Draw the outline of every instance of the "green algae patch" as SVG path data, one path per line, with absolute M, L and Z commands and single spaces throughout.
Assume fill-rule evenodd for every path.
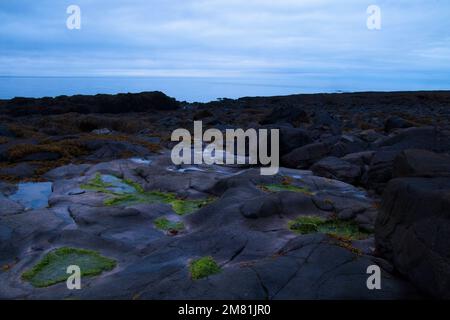
M 300 234 L 323 233 L 335 237 L 350 240 L 357 240 L 366 239 L 370 234 L 360 229 L 358 225 L 351 221 L 344 221 L 337 219 L 333 219 L 327 220 L 321 217 L 317 216 L 301 216 L 296 219 L 289 222 L 288 225 L 289 229 L 295 232 Z
M 156 219 L 154 222 L 155 227 L 158 229 L 165 231 L 180 231 L 184 229 L 184 225 L 183 222 L 175 222 L 163 217 Z
M 284 191 L 297 192 L 302 193 L 308 195 L 313 195 L 313 191 L 312 193 L 308 188 L 304 187 L 300 187 L 288 184 L 268 184 L 270 185 L 265 185 L 261 186 L 262 189 L 269 192 L 280 192 Z
M 111 196 L 104 201 L 105 206 L 132 205 L 142 203 L 163 203 L 170 204 L 175 213 L 179 215 L 183 215 L 192 213 L 204 206 L 215 200 L 211 198 L 195 200 L 177 198 L 176 194 L 157 191 L 146 191 L 137 183 L 128 179 L 120 179 L 114 176 L 97 174 L 88 183 L 81 185 L 81 188 L 86 190 L 104 193 Z
M 50 286 L 62 282 L 66 281 L 70 274 L 67 274 L 67 267 L 71 265 L 76 265 L 80 267 L 82 277 L 83 276 L 94 276 L 99 275 L 103 272 L 112 270 L 116 265 L 116 261 L 102 256 L 97 252 L 89 250 L 65 247 L 62 247 L 54 250 L 45 255 L 42 260 L 31 269 L 22 274 L 22 279 L 29 282 L 35 287 L 41 288 Z
M 192 279 L 197 280 L 197 279 L 201 279 L 212 275 L 220 273 L 221 269 L 220 267 L 212 257 L 204 257 L 195 260 L 191 262 L 189 268 Z
M 192 213 L 207 205 L 213 201 L 215 201 L 211 198 L 207 198 L 209 199 L 196 200 L 182 199 L 175 199 L 170 201 L 170 205 L 171 204 L 174 211 L 179 215 L 183 215 Z
M 174 212 L 179 215 L 184 215 L 192 213 L 198 210 L 202 207 L 208 204 L 214 200 L 210 198 L 200 200 L 178 199 L 175 195 L 170 193 L 152 192 L 142 192 L 144 193 L 126 194 L 115 195 L 110 198 L 105 200 L 104 204 L 108 206 L 125 205 L 130 205 L 140 203 L 163 203 L 170 204 Z
M 104 204 L 108 206 L 127 205 L 131 205 L 141 203 L 155 203 L 160 202 L 167 203 L 167 197 L 161 196 L 157 193 L 149 192 L 140 193 L 136 192 L 137 193 L 120 194 L 116 194 L 109 198 L 104 201 Z
M 123 182 L 136 190 L 136 192 L 143 193 L 145 192 L 142 186 L 139 184 L 129 179 L 124 179 Z
M 79 187 L 86 190 L 101 192 L 108 193 L 108 189 L 106 188 L 112 187 L 112 183 L 107 183 L 103 181 L 101 174 L 97 173 L 94 178 L 92 178 L 88 183 L 84 184 L 83 184 Z

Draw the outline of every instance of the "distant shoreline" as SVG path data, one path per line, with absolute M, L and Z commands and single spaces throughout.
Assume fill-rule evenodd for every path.
M 47 115 L 68 113 L 72 112 L 84 114 L 95 113 L 113 114 L 139 112 L 168 111 L 181 111 L 186 107 L 220 107 L 234 109 L 251 108 L 255 109 L 280 106 L 294 107 L 303 107 L 308 109 L 327 108 L 338 109 L 353 108 L 355 112 L 373 110 L 378 111 L 387 106 L 399 107 L 407 109 L 436 108 L 446 109 L 450 107 L 450 90 L 448 91 L 411 91 L 377 92 L 327 93 L 245 97 L 234 99 L 223 98 L 218 100 L 203 103 L 179 101 L 159 91 L 136 93 L 114 94 L 80 95 L 37 98 L 17 98 L 0 100 L 0 114 L 11 116 Z
M 446 90 L 416 90 L 384 91 L 347 91 L 327 92 L 299 93 L 280 95 L 244 96 L 236 98 L 229 98 L 225 97 L 219 98 L 205 102 L 189 102 L 177 100 L 177 99 L 168 95 L 166 96 L 168 97 L 182 103 L 189 104 L 212 104 L 224 101 L 235 101 L 253 99 L 264 99 L 302 97 L 311 97 L 343 95 L 415 95 L 426 94 L 424 95 L 433 94 L 450 94 L 450 89 Z M 122 92 L 111 94 L 107 93 L 85 94 L 80 94 L 47 96 L 32 97 L 28 96 L 18 96 L 6 99 L 0 97 L 0 103 L 11 102 L 18 99 L 33 100 L 41 100 L 65 98 L 83 97 L 110 96 L 110 97 L 127 95 L 130 96 L 138 96 L 144 94 L 156 92 L 160 92 L 166 95 L 164 92 L 158 91 L 144 91 L 140 92 Z M 46 76 L 41 78 L 47 78 Z M 1 78 L 5 76 L 0 76 Z
M 213 102 L 220 98 L 237 99 L 244 97 L 264 97 L 285 96 L 301 94 L 317 94 L 383 92 L 400 92 L 445 91 L 450 90 L 450 82 L 446 81 L 436 82 L 422 82 L 400 81 L 396 79 L 377 79 L 376 83 L 369 82 L 364 77 L 351 80 L 339 79 L 329 79 L 325 81 L 319 78 L 293 75 L 287 78 L 280 78 L 273 76 L 266 78 L 250 77 L 160 77 L 94 76 L 15 76 L 1 75 L 0 80 L 0 99 L 7 100 L 17 97 L 23 97 L 36 98 L 81 95 L 116 94 L 129 92 L 135 94 L 150 91 L 160 91 L 180 101 L 207 103 Z

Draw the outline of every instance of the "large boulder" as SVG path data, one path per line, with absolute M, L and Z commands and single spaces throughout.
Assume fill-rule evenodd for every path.
M 361 167 L 339 158 L 335 157 L 328 157 L 323 159 L 322 159 L 313 165 L 311 169 L 316 175 L 332 179 L 336 179 L 342 181 L 352 184 L 357 183 L 360 177 L 362 172 Z
M 320 128 L 327 129 L 333 134 L 336 135 L 340 134 L 342 130 L 342 125 L 341 121 L 330 115 L 328 112 L 324 111 L 316 111 L 314 115 L 313 122 L 315 126 Z
M 367 170 L 364 174 L 362 178 L 362 182 L 365 187 L 373 189 L 381 193 L 385 186 L 388 181 L 393 178 L 393 164 L 396 157 L 398 153 L 397 151 L 378 151 L 373 156 Z
M 297 148 L 304 146 L 313 142 L 313 141 L 306 130 L 295 128 L 290 128 L 284 127 L 280 129 L 280 155 L 284 155 L 288 153 Z
M 450 176 L 450 156 L 446 154 L 439 154 L 425 150 L 412 149 L 410 150 L 406 150 L 400 153 L 396 158 L 394 162 L 393 175 L 395 177 L 429 177 Z
M 397 116 L 392 116 L 387 119 L 385 123 L 385 128 L 384 128 L 386 132 L 390 132 L 396 129 L 401 129 L 413 127 L 415 126 L 415 124 L 409 121 Z
M 382 134 L 373 129 L 367 129 L 369 130 L 365 130 L 358 133 L 357 136 L 364 141 L 369 143 L 373 143 L 377 141 L 378 140 L 385 138 L 386 137 Z
M 421 128 L 411 128 L 400 130 L 386 139 L 376 144 L 377 150 L 370 163 L 369 167 L 362 180 L 366 187 L 374 189 L 379 192 L 383 190 L 387 182 L 394 177 L 394 162 L 397 157 L 402 151 L 410 149 L 419 149 L 442 153 L 450 151 L 450 132 L 431 127 L 423 127 Z
M 307 168 L 314 163 L 319 160 L 328 155 L 329 151 L 329 146 L 324 143 L 312 143 L 299 148 L 295 149 L 286 155 L 282 157 L 281 162 L 284 166 L 291 168 Z
M 307 130 L 299 128 L 295 128 L 288 125 L 266 125 L 259 128 L 269 130 L 269 135 L 271 130 L 279 130 L 279 148 L 280 156 L 286 155 L 293 150 L 314 142 L 310 134 Z M 269 138 L 269 150 L 271 149 L 270 142 Z
M 295 107 L 288 105 L 281 105 L 283 106 L 278 106 L 273 109 L 271 113 L 270 113 L 263 119 L 259 122 L 263 125 L 279 123 L 289 123 L 295 126 L 299 126 L 302 122 L 308 122 L 309 120 L 308 114 L 301 108 Z
M 366 150 L 369 144 L 354 136 L 348 135 L 342 135 L 336 143 L 331 147 L 330 155 L 337 157 L 342 157 L 348 154 L 362 152 Z
M 377 218 L 375 232 L 377 247 L 380 253 L 391 261 L 399 272 L 405 276 L 421 290 L 431 296 L 438 298 L 450 298 L 450 232 L 450 178 L 398 178 L 390 181 L 384 193 L 381 210 Z
M 362 151 L 364 152 L 360 152 L 348 154 L 346 156 L 342 157 L 342 159 L 351 163 L 363 167 L 361 166 L 369 165 L 373 156 L 375 152 L 373 151 Z
M 433 127 L 422 127 L 418 128 L 411 128 L 400 130 L 375 145 L 383 150 L 396 151 L 400 151 L 408 149 L 422 149 L 441 153 L 450 151 L 450 132 Z

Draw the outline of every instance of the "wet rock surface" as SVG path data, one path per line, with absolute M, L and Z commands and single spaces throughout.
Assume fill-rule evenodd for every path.
M 364 191 L 342 182 L 315 176 L 310 172 L 283 168 L 279 176 L 269 177 L 260 176 L 258 169 L 234 169 L 228 173 L 209 171 L 180 171 L 167 170 L 168 154 L 153 157 L 151 164 L 138 164 L 130 160 L 119 160 L 87 166 L 75 177 L 73 167 L 61 168 L 55 177 L 47 208 L 26 210 L 18 204 L 7 212 L 3 210 L 0 220 L 2 238 L 0 264 L 9 268 L 0 274 L 2 285 L 1 296 L 5 298 L 97 298 L 186 299 L 217 298 L 270 299 L 395 298 L 416 297 L 420 295 L 410 284 L 383 269 L 382 276 L 385 290 L 373 292 L 366 288 L 367 267 L 381 258 L 373 256 L 373 236 L 369 233 L 366 242 L 372 243 L 364 253 L 358 248 L 360 240 L 350 242 L 336 236 L 319 233 L 299 235 L 288 228 L 289 221 L 303 215 L 314 215 L 334 220 L 333 212 L 347 212 L 346 217 L 364 228 L 373 229 L 372 201 Z M 36 289 L 20 276 L 39 262 L 45 254 L 62 247 L 68 247 L 92 250 L 117 262 L 117 267 L 98 276 L 83 278 L 83 290 L 75 292 L 67 290 L 64 282 Z M 112 203 L 107 200 L 121 194 L 150 193 L 157 190 L 161 194 L 173 194 L 180 202 L 201 199 L 214 199 L 189 212 L 178 211 L 173 203 L 156 198 L 140 198 Z M 192 279 L 189 270 L 190 260 L 211 255 L 220 267 L 220 272 L 202 279 Z M 155 221 L 161 217 L 182 223 L 176 232 L 165 232 L 155 226 Z M 100 176 L 113 178 L 99 181 Z M 70 175 L 60 175 L 65 169 Z
M 0 298 L 25 299 L 347 299 L 396 299 L 434 297 L 449 297 L 450 272 L 449 251 L 449 153 L 450 149 L 449 92 L 315 95 L 229 99 L 203 104 L 180 103 L 158 93 L 89 97 L 82 96 L 1 101 L 0 154 Z M 280 129 L 280 172 L 274 176 L 261 176 L 258 166 L 174 165 L 170 158 L 170 133 L 179 127 L 191 130 L 193 119 L 203 120 L 206 128 L 251 128 Z M 63 280 L 45 279 L 48 286 L 36 287 L 27 275 L 55 253 L 76 252 L 78 256 L 60 256 L 50 270 L 86 255 L 108 263 L 101 271 L 82 278 L 82 290 L 69 291 Z M 369 290 L 367 268 L 373 265 L 381 267 L 381 290 Z M 212 261 L 213 272 L 192 276 L 192 264 L 198 261 Z

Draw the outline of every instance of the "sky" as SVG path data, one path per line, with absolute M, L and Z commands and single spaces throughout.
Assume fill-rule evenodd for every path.
M 0 0 L 0 77 L 136 77 L 210 79 L 217 82 L 241 84 L 263 83 L 274 86 L 296 86 L 299 82 L 313 86 L 348 90 L 369 89 L 450 89 L 450 1 L 443 0 L 193 0 L 40 0 Z M 67 7 L 74 4 L 81 8 L 81 30 L 70 30 L 66 27 Z M 381 10 L 381 30 L 368 30 L 366 23 L 368 16 L 367 7 L 376 4 Z

